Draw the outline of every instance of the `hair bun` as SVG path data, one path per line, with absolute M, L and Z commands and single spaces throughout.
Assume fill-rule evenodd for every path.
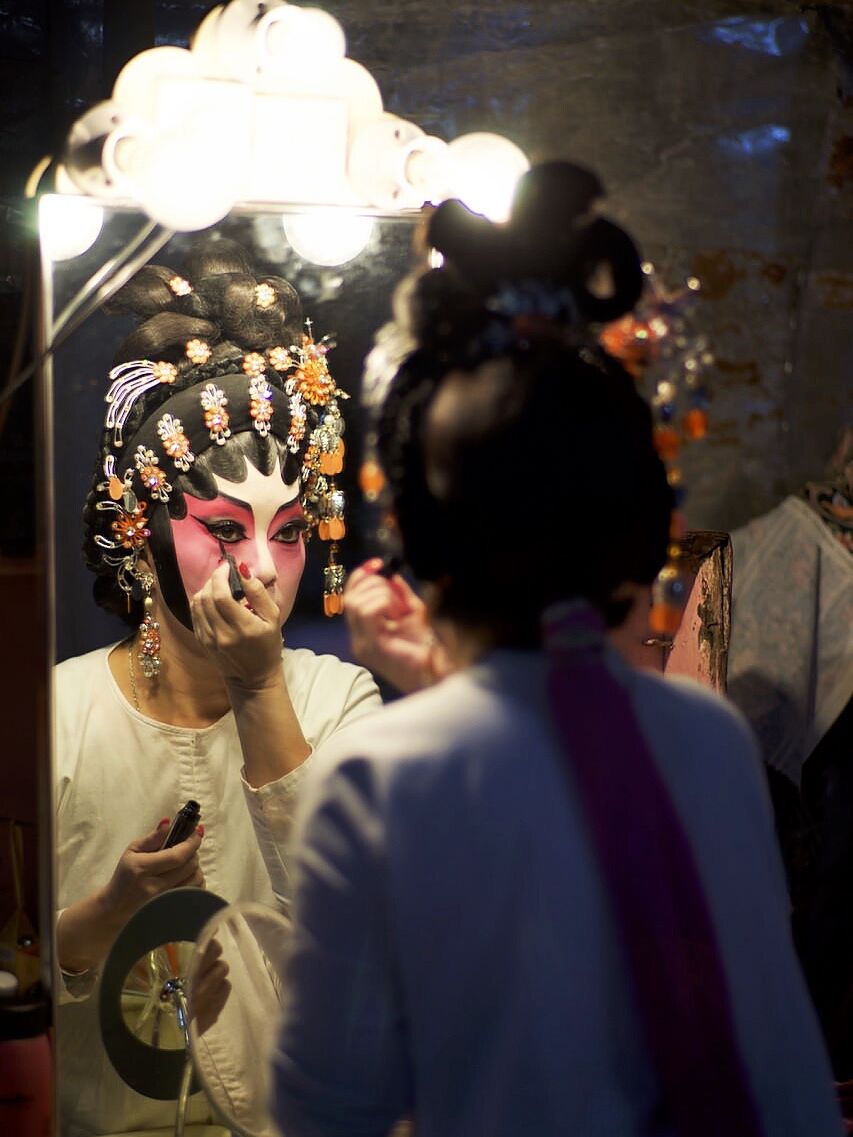
M 144 266 L 106 302 L 101 307 L 108 316 L 129 313 L 137 316 L 148 317 L 164 311 L 173 310 L 175 306 L 176 295 L 168 282 L 180 279 L 180 275 L 168 266 L 155 264 L 149 264 Z
M 254 268 L 245 249 L 234 240 L 226 238 L 209 239 L 193 248 L 189 261 L 189 269 L 192 279 L 197 280 L 234 273 L 250 277 L 254 275 Z
M 427 228 L 427 239 L 430 245 L 443 255 L 449 264 L 473 286 L 487 292 L 498 282 L 513 274 L 513 267 L 516 256 L 512 239 L 505 229 L 467 208 L 462 202 L 451 199 L 440 204 L 431 215 Z
M 555 161 L 534 166 L 520 178 L 508 222 L 493 223 L 454 200 L 444 202 L 433 213 L 427 226 L 427 238 L 472 290 L 484 298 L 513 283 L 532 281 L 557 288 L 569 288 L 574 298 L 576 313 L 587 322 L 609 322 L 631 310 L 642 292 L 644 281 L 639 251 L 629 234 L 617 224 L 593 213 L 596 201 L 604 195 L 604 187 L 595 173 L 569 162 Z M 604 295 L 592 291 L 594 280 L 603 281 L 609 288 Z
M 567 220 L 574 220 L 589 213 L 597 200 L 605 196 L 604 186 L 596 174 L 585 168 L 566 161 L 552 161 L 539 164 L 526 171 L 518 181 L 511 206 L 510 227 L 533 238 L 540 231 L 553 238 L 556 224 L 561 226 Z

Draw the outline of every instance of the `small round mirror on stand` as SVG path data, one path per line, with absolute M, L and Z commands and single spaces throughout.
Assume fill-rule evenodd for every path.
M 205 889 L 181 888 L 154 897 L 133 916 L 117 938 L 104 966 L 99 1005 L 101 1033 L 110 1061 L 127 1084 L 146 1097 L 176 1101 L 174 1137 L 282 1137 L 269 1115 L 269 1068 L 280 1001 L 279 970 L 289 931 L 285 917 L 263 905 L 247 902 L 231 905 Z M 186 1123 L 188 1097 L 200 1089 L 207 1095 L 214 1123 L 202 1125 Z

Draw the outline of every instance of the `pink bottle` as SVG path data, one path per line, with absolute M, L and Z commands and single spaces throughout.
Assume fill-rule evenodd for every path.
M 0 971 L 0 1134 L 17 1137 L 53 1137 L 53 1055 L 49 1032 L 50 1022 L 50 1006 L 47 1000 L 35 998 L 22 1002 L 17 995 L 17 979 L 11 973 Z

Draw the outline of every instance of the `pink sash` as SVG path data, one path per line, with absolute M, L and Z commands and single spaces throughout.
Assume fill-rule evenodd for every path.
M 611 899 L 650 1052 L 661 1084 L 667 1121 L 681 1137 L 758 1137 L 763 1132 L 735 1034 L 727 983 L 703 889 L 686 834 L 635 717 L 627 692 L 606 664 L 603 621 L 586 602 L 568 602 L 549 609 L 543 621 L 544 642 L 550 660 L 549 687 L 555 725 L 564 749 L 566 774 L 579 797 Z

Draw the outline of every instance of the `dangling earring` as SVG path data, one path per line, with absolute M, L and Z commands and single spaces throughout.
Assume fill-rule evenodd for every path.
M 324 579 L 324 591 L 323 596 L 324 612 L 327 617 L 343 613 L 343 598 L 342 594 L 344 581 L 344 567 L 336 562 L 335 555 L 338 550 L 337 544 L 332 542 L 329 549 L 329 561 L 323 571 Z
M 153 608 L 152 588 L 154 580 L 153 574 L 146 572 L 140 574 L 139 579 L 145 595 L 143 600 L 144 616 L 138 632 L 138 657 L 145 679 L 153 680 L 160 674 L 160 649 L 161 643 L 159 622 L 154 619 L 152 614 Z

